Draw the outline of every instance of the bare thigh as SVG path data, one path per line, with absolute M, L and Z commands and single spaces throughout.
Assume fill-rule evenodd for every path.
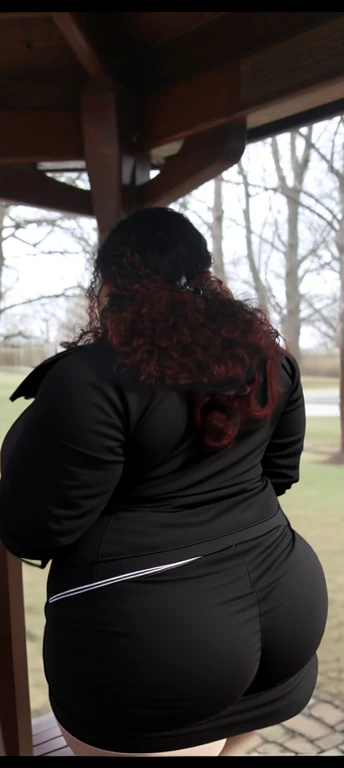
M 138 754 L 132 753 L 124 753 L 110 752 L 95 748 L 85 744 L 74 737 L 64 730 L 62 726 L 59 726 L 67 744 L 73 752 L 75 756 L 119 757 L 135 757 L 182 756 L 219 756 L 226 742 L 226 739 L 199 746 L 181 750 L 155 753 L 142 753 Z

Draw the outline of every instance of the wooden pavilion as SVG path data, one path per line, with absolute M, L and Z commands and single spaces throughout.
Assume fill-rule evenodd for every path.
M 145 205 L 167 205 L 239 161 L 247 143 L 308 123 L 344 112 L 344 12 L 0 12 L 0 199 L 97 218 L 101 238 L 125 215 Z M 69 754 L 50 715 L 35 724 L 33 740 L 29 701 L 21 563 L 0 547 L 0 756 L 27 756 L 33 754 L 63 756 Z M 79 189 L 50 177 L 49 172 L 87 169 L 91 191 Z M 161 171 L 151 179 L 152 168 Z

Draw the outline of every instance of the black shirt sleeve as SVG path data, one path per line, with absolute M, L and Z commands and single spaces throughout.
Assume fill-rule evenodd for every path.
M 17 440 L 9 432 L 7 449 L 5 439 L 2 458 L 2 476 L 0 484 L 0 537 L 6 547 L 16 556 L 47 561 L 63 548 L 75 543 L 89 528 L 103 512 L 119 481 L 124 463 L 124 409 L 120 394 L 117 390 L 115 376 L 105 376 L 90 362 L 88 353 L 81 353 L 60 359 L 47 374 L 39 389 L 35 401 L 22 416 Z
M 303 449 L 305 432 L 305 407 L 299 367 L 294 358 L 288 355 L 284 360 L 282 366 L 282 371 L 286 393 L 283 398 L 284 407 L 280 413 L 271 438 L 263 457 L 262 463 L 263 473 L 270 481 L 279 497 L 298 482 L 300 461 Z

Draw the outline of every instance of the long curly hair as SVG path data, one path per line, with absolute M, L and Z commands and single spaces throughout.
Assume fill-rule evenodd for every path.
M 89 292 L 89 324 L 74 343 L 79 344 L 106 338 L 114 347 L 119 368 L 128 369 L 147 385 L 188 391 L 193 399 L 194 417 L 207 448 L 220 449 L 232 443 L 242 425 L 249 419 L 261 419 L 272 413 L 279 395 L 280 360 L 283 353 L 277 331 L 272 327 L 263 311 L 235 298 L 222 283 L 211 275 L 212 258 L 204 237 L 185 216 L 169 208 L 154 207 L 140 210 L 118 224 L 99 249 Z M 106 295 L 105 305 L 99 310 L 99 292 Z

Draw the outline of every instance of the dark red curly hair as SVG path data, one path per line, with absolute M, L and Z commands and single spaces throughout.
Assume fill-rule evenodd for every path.
M 229 290 L 210 273 L 212 260 L 204 237 L 185 216 L 171 209 L 158 207 L 142 209 L 121 222 L 109 235 L 98 251 L 93 279 L 89 292 L 89 324 L 77 343 L 106 337 L 114 347 L 120 367 L 129 369 L 142 381 L 152 386 L 186 390 L 193 394 L 195 420 L 202 433 L 206 447 L 217 449 L 227 446 L 234 440 L 242 424 L 248 419 L 260 419 L 269 415 L 274 408 L 279 394 L 280 359 L 283 351 L 278 342 L 278 335 L 262 311 L 234 298 Z M 106 304 L 98 312 L 98 299 L 101 288 L 106 290 Z

